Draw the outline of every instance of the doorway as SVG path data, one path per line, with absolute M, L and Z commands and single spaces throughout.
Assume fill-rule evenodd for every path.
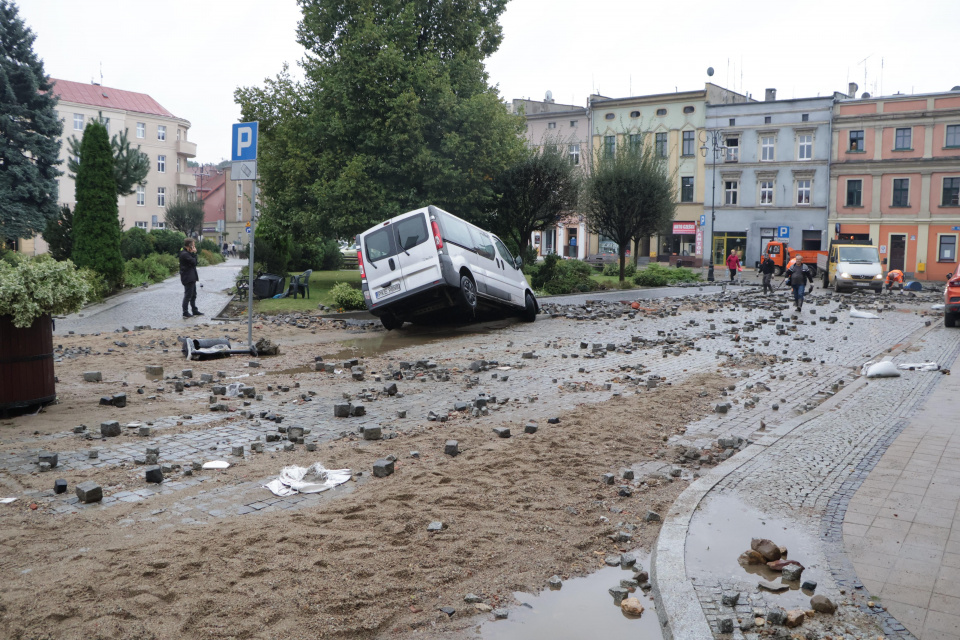
M 745 254 L 747 237 L 746 232 L 719 232 L 714 234 L 713 243 L 713 257 L 715 266 L 725 266 L 727 257 L 731 250 L 736 250 L 742 262 Z
M 890 234 L 889 262 L 888 270 L 896 270 L 904 271 L 906 246 L 906 234 Z

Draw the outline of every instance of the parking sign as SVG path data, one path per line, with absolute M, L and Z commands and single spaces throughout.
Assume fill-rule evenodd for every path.
M 232 153 L 231 160 L 236 161 L 248 161 L 257 160 L 258 122 L 248 122 L 246 123 L 238 123 L 232 125 Z
M 789 226 L 778 226 L 778 238 L 789 238 L 789 233 L 790 229 Z

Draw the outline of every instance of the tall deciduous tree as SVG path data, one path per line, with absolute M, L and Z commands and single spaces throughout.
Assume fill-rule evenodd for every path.
M 259 168 L 264 216 L 274 217 L 287 229 L 347 237 L 400 212 L 433 203 L 466 218 L 477 219 L 494 204 L 493 179 L 523 153 L 523 118 L 509 114 L 489 81 L 482 61 L 499 47 L 503 35 L 498 20 L 507 0 L 298 0 L 303 13 L 297 40 L 309 51 L 304 61 L 305 81 L 299 85 L 284 71 L 261 88 L 240 88 L 235 95 L 245 120 L 260 121 Z
M 532 232 L 557 224 L 564 214 L 576 206 L 580 184 L 580 172 L 561 151 L 561 140 L 547 140 L 540 147 L 530 151 L 519 160 L 498 175 L 494 187 L 499 196 L 490 225 L 502 236 L 513 240 L 522 255 L 529 243 Z
M 204 210 L 201 200 L 189 200 L 179 195 L 165 210 L 164 217 L 166 224 L 188 236 L 199 234 L 202 229 L 204 218 Z
M 644 135 L 627 143 L 619 144 L 612 153 L 602 150 L 593 155 L 591 172 L 585 183 L 583 201 L 588 225 L 591 231 L 608 237 L 619 245 L 620 282 L 624 282 L 626 253 L 631 241 L 664 231 L 676 210 L 676 194 L 665 160 L 657 155 L 652 144 L 648 144 Z
M 58 169 L 62 125 L 55 110 L 56 100 L 42 63 L 33 50 L 35 35 L 19 16 L 16 5 L 8 0 L 0 0 L 0 142 L 0 245 L 6 240 L 30 237 L 44 229 L 48 221 L 57 215 L 58 188 L 56 179 L 61 173 Z
M 116 190 L 119 197 L 130 195 L 134 192 L 137 186 L 145 186 L 151 163 L 149 156 L 140 150 L 139 144 L 135 149 L 131 148 L 126 129 L 118 134 L 114 134 L 110 143 L 114 161 L 113 173 L 116 184 Z M 82 162 L 81 143 L 74 135 L 67 140 L 70 155 L 67 166 L 71 178 L 75 178 L 80 162 Z
M 82 160 L 76 176 L 76 204 L 74 214 L 74 241 L 72 255 L 74 263 L 81 267 L 89 267 L 103 276 L 112 288 L 122 283 L 123 261 L 120 250 L 121 232 L 119 221 L 116 188 L 113 170 L 113 156 L 107 131 L 104 125 L 97 121 L 92 121 L 85 127 L 81 147 Z

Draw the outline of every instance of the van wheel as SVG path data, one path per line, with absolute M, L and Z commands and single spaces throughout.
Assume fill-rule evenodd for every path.
M 779 266 L 775 266 L 775 275 L 778 277 L 783 275 L 784 273 L 784 269 L 783 267 L 778 265 Z
M 461 275 L 459 295 L 459 305 L 464 311 L 468 312 L 471 316 L 475 314 L 477 303 L 477 292 L 475 282 L 467 275 Z
M 952 328 L 956 326 L 956 322 L 957 318 L 954 313 L 945 313 L 944 318 L 944 326 L 948 328 Z
M 828 289 L 829 287 L 829 283 L 828 272 L 824 270 L 823 276 L 822 283 L 822 288 L 824 289 Z
M 815 265 L 811 265 L 810 269 L 811 273 L 811 276 L 815 278 L 816 277 L 818 273 L 818 269 Z
M 386 330 L 393 330 L 402 327 L 403 321 L 398 319 L 392 314 L 384 314 L 380 319 L 383 326 Z
M 525 296 L 525 308 L 521 315 L 522 320 L 526 322 L 533 322 L 536 320 L 537 312 L 537 307 L 536 302 L 532 293 L 527 292 Z

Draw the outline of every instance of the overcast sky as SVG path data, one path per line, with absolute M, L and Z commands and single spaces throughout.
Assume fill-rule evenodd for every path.
M 712 82 L 762 99 L 766 87 L 776 87 L 780 99 L 824 95 L 845 90 L 851 80 L 873 94 L 936 92 L 960 85 L 960 49 L 957 45 L 960 4 L 957 0 L 866 1 L 862 0 L 806 0 L 802 2 L 689 0 L 683 3 L 624 0 L 511 0 L 501 20 L 506 34 L 501 48 L 487 63 L 492 81 L 505 99 L 524 97 L 541 99 L 549 89 L 557 102 L 584 105 L 590 92 L 616 97 L 697 89 L 707 80 L 706 68 L 715 68 Z M 51 77 L 84 82 L 99 78 L 101 62 L 105 86 L 147 93 L 172 112 L 191 121 L 190 139 L 198 144 L 198 160 L 217 161 L 230 155 L 229 126 L 240 118 L 232 91 L 275 75 L 286 61 L 294 68 L 304 53 L 294 40 L 299 11 L 294 0 L 19 0 L 20 14 L 37 35 L 35 48 Z

